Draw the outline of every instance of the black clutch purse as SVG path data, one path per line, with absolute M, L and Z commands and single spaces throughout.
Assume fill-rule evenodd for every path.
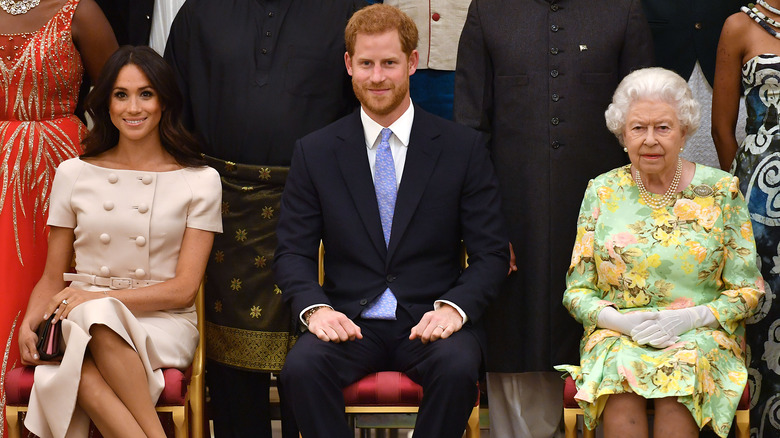
M 39 354 L 40 359 L 44 361 L 48 361 L 60 358 L 64 352 L 64 347 L 61 341 L 62 334 L 61 329 L 61 323 L 57 324 L 53 323 L 56 313 L 40 324 L 37 330 L 38 340 L 36 347 Z

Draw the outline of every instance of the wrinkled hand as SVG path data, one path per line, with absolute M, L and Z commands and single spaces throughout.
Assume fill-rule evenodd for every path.
M 642 312 L 638 311 L 626 313 L 621 313 L 616 309 L 612 307 L 605 307 L 599 312 L 597 327 L 604 328 L 620 332 L 627 336 L 631 336 L 632 330 L 641 324 L 649 320 L 654 320 L 658 318 L 658 312 Z
M 322 341 L 329 342 L 339 343 L 363 338 L 360 327 L 345 315 L 326 306 L 317 309 L 309 318 L 308 330 Z
M 511 275 L 512 273 L 517 271 L 516 258 L 515 254 L 513 250 L 513 246 L 511 242 L 509 242 L 510 261 L 509 266 L 509 270 L 507 276 Z
M 423 316 L 418 324 L 412 328 L 409 338 L 410 340 L 419 339 L 425 344 L 441 339 L 445 339 L 461 329 L 463 324 L 463 319 L 459 312 L 453 307 L 443 302 L 437 310 L 426 312 Z
M 65 319 L 71 311 L 73 309 L 80 304 L 95 299 L 102 298 L 106 296 L 100 293 L 85 291 L 81 289 L 67 287 L 52 297 L 46 306 L 43 318 L 45 320 L 54 313 L 58 316 L 54 319 L 55 324 L 58 320 Z

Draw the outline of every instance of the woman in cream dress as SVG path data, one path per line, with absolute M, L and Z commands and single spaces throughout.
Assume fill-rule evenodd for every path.
M 181 99 L 167 64 L 150 48 L 124 46 L 109 59 L 100 80 L 86 102 L 96 126 L 85 141 L 85 154 L 60 164 L 53 183 L 49 221 L 51 228 L 49 250 L 44 274 L 34 289 L 19 335 L 22 362 L 38 365 L 25 426 L 39 437 L 87 436 L 90 418 L 104 436 L 165 437 L 154 406 L 164 385 L 161 368 L 186 368 L 190 364 L 198 339 L 194 301 L 215 233 L 221 231 L 220 205 L 221 189 L 217 172 L 202 165 L 195 140 L 180 126 Z M 53 313 L 61 323 L 66 347 L 61 363 L 41 363 L 36 350 L 36 327 Z M 74 251 L 76 273 L 70 273 Z

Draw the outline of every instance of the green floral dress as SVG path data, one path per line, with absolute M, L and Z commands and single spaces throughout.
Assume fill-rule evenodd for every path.
M 709 423 L 718 435 L 726 437 L 747 379 L 744 349 L 744 319 L 755 311 L 764 286 L 755 262 L 756 253 L 751 224 L 745 202 L 739 191 L 737 178 L 714 168 L 697 165 L 692 183 L 680 193 L 673 207 L 655 210 L 647 206 L 641 198 L 627 166 L 612 170 L 590 181 L 579 214 L 576 244 L 573 251 L 563 302 L 568 311 L 585 327 L 580 346 L 581 366 L 563 365 L 555 368 L 573 375 L 578 390 L 576 398 L 583 409 L 588 427 L 595 428 L 609 394 L 632 392 L 649 399 L 674 396 L 689 409 L 700 428 Z M 664 349 L 638 344 L 629 337 L 615 331 L 597 328 L 598 314 L 606 306 L 613 306 L 622 312 L 677 309 L 706 304 L 720 323 L 719 329 L 700 328 L 684 333 L 676 344 Z

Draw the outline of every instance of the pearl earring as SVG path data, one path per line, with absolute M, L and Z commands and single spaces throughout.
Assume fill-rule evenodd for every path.
M 628 153 L 628 151 L 627 147 L 624 147 L 623 150 L 625 153 Z

